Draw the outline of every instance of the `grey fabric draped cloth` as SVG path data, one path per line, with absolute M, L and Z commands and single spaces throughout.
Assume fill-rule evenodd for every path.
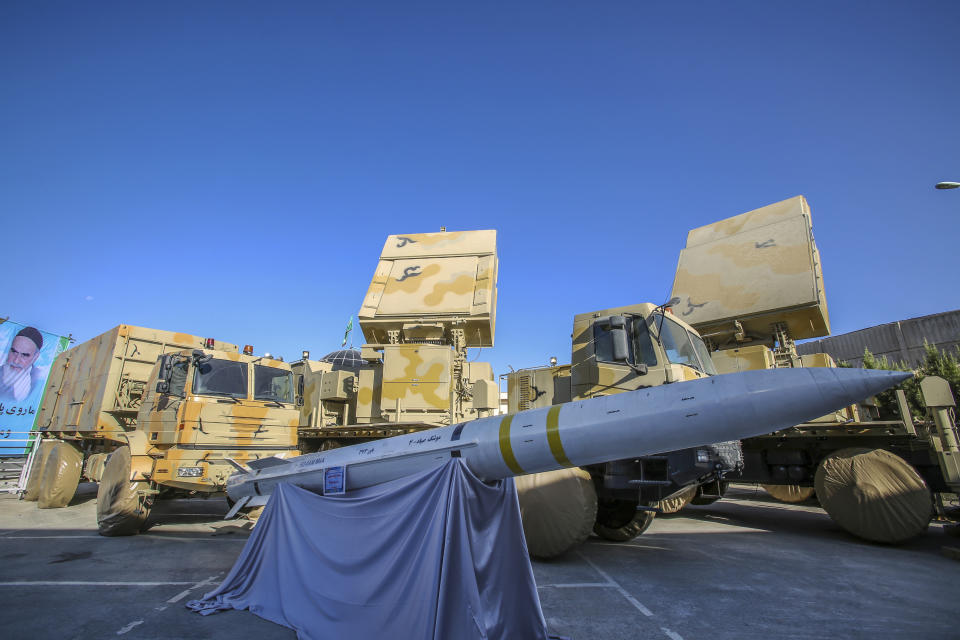
M 546 640 L 547 632 L 522 529 L 516 490 L 512 477 L 489 485 L 477 479 L 459 457 L 450 459 L 444 466 L 380 485 L 326 498 L 290 484 L 278 485 L 233 568 L 218 588 L 185 606 L 204 615 L 227 609 L 248 610 L 263 618 L 295 630 L 299 639 L 388 638 L 419 640 Z

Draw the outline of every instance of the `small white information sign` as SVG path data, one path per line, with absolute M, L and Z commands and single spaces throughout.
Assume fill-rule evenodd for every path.
M 323 495 L 341 495 L 345 493 L 345 466 L 336 466 L 324 469 L 323 474 L 324 474 Z

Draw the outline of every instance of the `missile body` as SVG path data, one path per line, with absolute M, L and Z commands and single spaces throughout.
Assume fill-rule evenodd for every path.
M 784 429 L 863 400 L 909 377 L 910 373 L 842 368 L 800 368 L 748 371 L 659 386 L 510 414 L 477 419 L 472 421 L 283 460 L 269 458 L 255 462 L 228 478 L 227 493 L 236 503 L 229 517 L 242 507 L 263 504 L 278 483 L 287 482 L 323 494 L 326 478 L 328 493 L 361 488 L 387 482 L 443 463 L 451 457 L 462 457 L 475 475 L 486 481 L 574 466 L 581 466 L 752 437 Z

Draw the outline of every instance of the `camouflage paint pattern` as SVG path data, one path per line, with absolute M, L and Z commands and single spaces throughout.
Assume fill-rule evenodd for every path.
M 651 345 L 657 360 L 656 364 L 648 365 L 646 374 L 641 375 L 625 363 L 598 361 L 593 328 L 599 319 L 614 316 L 647 318 L 657 310 L 656 304 L 644 303 L 579 314 L 574 318 L 572 345 L 572 364 L 520 370 L 508 374 L 508 409 L 511 413 L 525 409 L 547 407 L 565 402 L 627 391 L 674 382 L 698 379 L 707 375 L 688 365 L 670 363 L 662 346 L 650 335 Z M 685 329 L 696 333 L 689 325 L 675 317 L 670 317 Z
M 442 425 L 473 418 L 496 408 L 488 406 L 499 400 L 489 363 L 468 362 L 467 348 L 492 346 L 494 341 L 497 273 L 496 231 L 490 230 L 394 235 L 388 236 L 358 318 L 367 343 L 361 353 L 367 364 L 354 376 L 355 395 L 350 399 L 356 406 L 352 415 L 341 420 L 336 426 L 392 424 Z M 473 391 L 476 387 L 478 406 L 474 407 Z
M 205 340 L 198 336 L 125 325 L 120 325 L 96 337 L 61 353 L 53 363 L 44 400 L 38 411 L 37 429 L 62 436 L 95 437 L 122 442 L 124 432 L 135 428 L 136 414 L 141 405 L 151 371 L 160 355 L 185 349 L 202 348 Z M 237 352 L 237 345 L 216 341 L 216 349 Z
M 571 365 L 557 365 L 557 366 L 529 369 L 523 369 L 507 374 L 508 396 L 508 412 L 512 414 L 529 409 L 542 408 L 560 404 L 571 401 L 570 376 Z
M 449 329 L 455 326 L 463 330 L 466 347 L 493 347 L 497 287 L 496 231 L 491 230 L 396 235 L 388 236 L 377 267 L 358 316 L 365 339 L 371 344 L 386 344 L 392 342 L 389 332 L 401 332 L 422 325 L 437 325 L 449 342 Z
M 681 299 L 674 309 L 678 316 L 721 347 L 737 342 L 734 322 L 739 321 L 746 334 L 745 338 L 772 344 L 772 322 L 784 322 L 792 339 L 803 339 L 828 335 L 830 330 L 820 259 L 812 232 L 810 207 L 802 195 L 692 230 L 679 257 L 672 295 Z
M 277 403 L 253 400 L 254 363 L 290 371 L 288 363 L 238 354 L 237 345 L 215 340 L 215 351 L 204 349 L 205 338 L 186 334 L 122 325 L 62 353 L 53 364 L 48 391 L 39 411 L 38 429 L 50 436 L 78 441 L 86 455 L 109 451 L 122 444 L 130 445 L 134 479 L 152 481 L 163 486 L 206 492 L 220 490 L 233 469 L 225 458 L 244 461 L 276 454 L 287 456 L 296 454 L 299 413 L 293 403 L 283 407 Z M 157 392 L 161 355 L 181 353 L 187 359 L 197 349 L 221 359 L 248 363 L 248 397 L 235 402 L 192 394 L 193 366 L 190 362 L 183 399 Z M 204 468 L 200 477 L 178 477 L 177 470 L 183 466 Z
M 751 345 L 738 348 L 726 349 L 713 352 L 711 356 L 718 373 L 723 374 L 743 371 L 775 368 L 775 362 L 773 353 L 769 348 L 763 345 Z
M 467 400 L 463 415 L 455 419 L 451 418 L 451 395 L 457 391 L 457 383 L 453 374 L 454 352 L 449 345 L 417 344 L 389 344 L 376 347 L 381 359 L 370 363 L 370 367 L 359 372 L 356 399 L 356 422 L 362 424 L 385 422 L 415 422 L 435 425 L 450 424 L 458 420 L 475 418 L 478 414 L 471 401 Z M 479 381 L 494 381 L 490 363 L 474 362 L 464 364 L 462 384 L 466 390 Z
M 196 393 L 193 387 L 195 366 L 188 351 L 182 353 L 189 363 L 183 397 L 157 392 L 155 383 L 150 386 L 138 415 L 138 431 L 145 435 L 145 453 L 155 460 L 155 466 L 149 479 L 163 486 L 202 491 L 221 491 L 227 478 L 235 469 L 226 458 L 242 463 L 274 455 L 288 456 L 297 455 L 297 430 L 300 423 L 300 412 L 294 403 L 255 399 L 256 369 L 254 365 L 292 372 L 291 366 L 281 361 L 229 352 L 222 352 L 203 349 L 204 353 L 218 359 L 242 363 L 247 366 L 247 384 L 246 397 L 234 399 Z M 177 470 L 181 467 L 202 467 L 202 475 L 198 477 L 178 477 Z M 159 380 L 160 362 L 154 366 L 150 380 Z M 132 453 L 137 456 L 140 452 L 132 448 Z
M 706 375 L 691 367 L 670 363 L 662 347 L 656 340 L 652 341 L 657 360 L 656 365 L 648 365 L 648 373 L 642 376 L 623 363 L 597 361 L 594 337 L 594 325 L 598 319 L 609 316 L 648 317 L 656 310 L 656 304 L 643 303 L 575 315 L 573 327 L 571 381 L 572 399 L 581 399 L 638 389 L 642 387 L 655 386 L 671 382 L 697 379 Z M 695 330 L 681 319 L 672 316 L 683 328 L 696 334 Z

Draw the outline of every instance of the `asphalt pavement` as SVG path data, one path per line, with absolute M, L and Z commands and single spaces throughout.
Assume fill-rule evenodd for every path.
M 735 486 L 725 499 L 709 506 L 689 506 L 677 515 L 659 516 L 647 532 L 629 543 L 610 543 L 594 538 L 561 558 L 532 563 L 549 632 L 578 640 L 800 638 L 960 638 L 960 563 L 943 555 L 943 546 L 960 547 L 960 541 L 934 523 L 923 537 L 897 547 L 865 543 L 844 532 L 815 504 L 785 505 L 748 486 Z M 221 520 L 227 509 L 224 499 L 171 500 L 155 508 L 148 533 L 126 538 L 102 538 L 95 531 L 95 485 L 83 485 L 72 505 L 62 510 L 42 510 L 9 494 L 0 496 L 0 628 L 4 638 L 54 638 L 185 639 L 294 638 L 296 634 L 244 610 L 200 617 L 182 605 L 212 589 L 227 574 L 249 534 L 249 524 Z

